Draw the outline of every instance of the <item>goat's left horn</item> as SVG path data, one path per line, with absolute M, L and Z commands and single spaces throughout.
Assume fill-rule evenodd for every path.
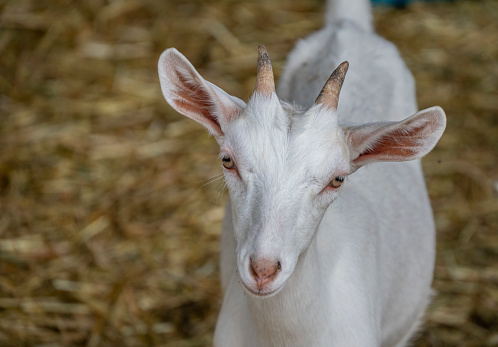
M 349 67 L 349 62 L 345 61 L 338 66 L 331 75 L 327 81 L 316 99 L 315 104 L 323 104 L 333 109 L 337 109 L 339 97 L 340 92 L 347 72 Z
M 276 93 L 272 67 L 271 61 L 265 48 L 263 45 L 258 45 L 257 77 L 254 91 L 267 96 L 271 95 L 272 93 Z

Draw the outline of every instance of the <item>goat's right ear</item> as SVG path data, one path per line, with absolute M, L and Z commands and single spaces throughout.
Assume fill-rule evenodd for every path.
M 214 135 L 218 142 L 224 136 L 223 129 L 228 122 L 240 114 L 241 110 L 245 107 L 245 103 L 241 100 L 228 94 L 218 87 L 202 78 L 189 61 L 179 52 L 174 48 L 170 48 L 163 52 L 159 58 L 158 69 L 162 92 L 167 102 L 178 112 L 202 124 Z

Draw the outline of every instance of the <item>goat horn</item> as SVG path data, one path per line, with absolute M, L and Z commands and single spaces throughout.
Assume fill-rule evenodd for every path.
M 266 50 L 263 45 L 258 45 L 257 77 L 254 91 L 267 96 L 271 95 L 272 93 L 276 93 L 274 80 L 272 67 L 270 59 Z
M 345 61 L 338 66 L 331 75 L 327 81 L 316 99 L 315 104 L 323 104 L 333 109 L 337 109 L 339 97 L 340 92 L 347 72 L 349 67 L 349 62 Z

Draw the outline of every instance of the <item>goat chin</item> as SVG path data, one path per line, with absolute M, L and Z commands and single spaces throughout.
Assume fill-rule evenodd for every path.
M 215 332 L 214 345 L 220 346 L 404 346 L 417 329 L 430 299 L 435 256 L 435 226 L 419 159 L 432 150 L 444 132 L 446 121 L 444 111 L 436 106 L 417 112 L 414 81 L 395 47 L 374 33 L 369 0 L 330 0 L 327 6 L 325 27 L 297 44 L 290 54 L 277 88 L 274 81 L 270 58 L 264 46 L 258 46 L 257 77 L 253 95 L 247 103 L 203 79 L 188 60 L 173 47 L 161 54 L 158 67 L 162 93 L 175 110 L 205 126 L 220 145 L 220 156 L 230 196 L 222 229 L 220 271 L 224 297 Z M 337 66 L 330 76 L 330 66 Z

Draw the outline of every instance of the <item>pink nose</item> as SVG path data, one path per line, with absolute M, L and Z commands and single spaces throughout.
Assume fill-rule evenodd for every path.
M 250 270 L 252 277 L 256 280 L 257 284 L 260 289 L 264 288 L 267 284 L 274 280 L 277 276 L 279 271 L 281 271 L 281 265 L 280 261 L 276 261 L 265 259 L 261 259 L 254 261 L 251 257 L 250 262 Z

